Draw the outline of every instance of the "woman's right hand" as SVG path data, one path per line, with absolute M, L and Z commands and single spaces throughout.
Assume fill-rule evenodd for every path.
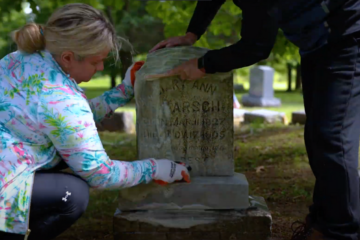
M 173 161 L 165 159 L 158 159 L 160 160 L 155 160 L 156 164 L 156 170 L 155 175 L 153 178 L 154 182 L 161 185 L 166 185 L 169 183 L 184 181 L 190 183 L 190 175 L 188 170 L 185 165 L 186 164 L 177 163 Z
M 197 36 L 195 34 L 188 32 L 186 35 L 182 36 L 172 37 L 167 39 L 160 42 L 152 48 L 149 52 L 150 53 L 162 48 L 178 46 L 190 46 L 194 44 L 197 40 Z

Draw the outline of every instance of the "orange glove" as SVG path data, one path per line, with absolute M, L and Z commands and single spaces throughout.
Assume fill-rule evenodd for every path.
M 155 160 L 156 162 L 156 172 L 154 178 L 153 177 L 155 183 L 162 185 L 167 185 L 168 183 L 179 182 L 184 181 L 190 183 L 190 177 L 189 172 L 185 164 L 181 163 L 177 163 L 173 161 L 165 159 L 161 159 L 159 160 Z
M 127 69 L 124 79 L 123 83 L 124 82 L 127 83 L 129 85 L 134 86 L 135 82 L 135 75 L 136 71 L 137 71 L 144 65 L 145 61 L 138 61 L 134 63 Z

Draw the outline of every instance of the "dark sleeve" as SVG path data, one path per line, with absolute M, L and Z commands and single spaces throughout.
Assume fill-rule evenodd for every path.
M 199 40 L 202 35 L 203 35 L 213 19 L 220 8 L 224 3 L 227 0 L 221 0 L 203 1 L 199 0 L 201 1 L 198 1 L 194 12 L 186 32 L 190 32 L 195 34 L 195 36 L 196 34 Z
M 276 8 L 272 8 L 269 6 L 263 5 L 256 3 L 248 3 L 247 6 L 242 7 L 243 19 L 241 33 L 242 38 L 236 44 L 216 50 L 209 50 L 203 57 L 199 59 L 204 67 L 206 73 L 227 72 L 236 69 L 252 65 L 268 57 L 275 43 L 278 30 L 278 23 L 276 17 Z

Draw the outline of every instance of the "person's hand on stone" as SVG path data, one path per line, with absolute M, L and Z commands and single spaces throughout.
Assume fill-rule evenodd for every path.
M 135 75 L 136 71 L 137 71 L 143 66 L 145 62 L 143 61 L 138 61 L 134 63 L 127 69 L 123 82 L 124 84 L 134 86 L 135 82 Z
M 196 58 L 190 60 L 171 70 L 163 74 L 157 74 L 149 75 L 145 78 L 148 80 L 161 78 L 179 75 L 182 80 L 196 80 L 203 77 L 205 74 L 205 72 L 199 69 L 198 66 L 198 59 Z
M 155 160 L 156 162 L 156 170 L 155 175 L 153 178 L 154 182 L 161 185 L 165 185 L 169 183 L 184 181 L 190 183 L 190 177 L 189 172 L 185 165 L 186 164 L 180 164 L 170 160 L 164 159 L 158 159 L 160 160 Z
M 160 42 L 152 48 L 149 52 L 150 53 L 162 48 L 172 47 L 177 46 L 190 46 L 194 44 L 197 40 L 197 36 L 195 34 L 188 32 L 186 35 L 182 36 L 172 37 L 167 39 Z

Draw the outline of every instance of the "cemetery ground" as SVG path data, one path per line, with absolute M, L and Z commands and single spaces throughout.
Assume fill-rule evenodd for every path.
M 304 143 L 302 126 L 285 126 L 281 125 L 265 126 L 258 124 L 243 126 L 234 133 L 235 170 L 245 174 L 249 182 L 250 194 L 264 197 L 272 214 L 273 220 L 272 230 L 273 234 L 272 240 L 290 239 L 292 232 L 290 227 L 292 222 L 298 220 L 303 220 L 307 212 L 307 208 L 311 201 L 314 178 L 308 164 Z M 106 191 L 91 190 L 90 201 L 87 211 L 76 224 L 56 239 L 61 240 L 89 240 L 112 239 L 112 218 L 117 206 L 118 191 Z M 102 132 L 100 134 L 106 150 L 111 159 L 125 160 L 136 160 L 136 135 Z M 275 91 L 275 97 L 282 99 L 282 107 L 273 110 L 285 112 L 290 120 L 291 112 L 303 109 L 301 92 L 287 93 L 283 91 Z M 86 92 L 89 98 L 97 97 L 109 87 L 89 87 Z M 130 103 L 120 111 L 135 111 L 134 103 Z M 239 100 L 244 92 L 240 92 L 236 94 Z

